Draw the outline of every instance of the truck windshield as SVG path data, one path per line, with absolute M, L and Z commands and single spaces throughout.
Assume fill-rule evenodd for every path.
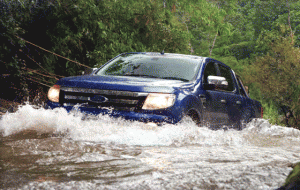
M 194 59 L 192 58 L 168 55 L 164 55 L 156 54 L 158 55 L 138 54 L 125 54 L 118 57 L 100 69 L 95 75 L 105 75 L 128 76 L 139 77 L 156 78 L 176 80 L 189 81 L 193 80 L 198 72 L 201 62 L 199 59 Z

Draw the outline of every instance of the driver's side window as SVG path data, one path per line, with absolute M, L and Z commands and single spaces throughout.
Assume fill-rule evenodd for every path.
M 217 76 L 217 71 L 215 65 L 215 63 L 213 62 L 209 62 L 206 66 L 204 72 L 204 83 L 208 84 L 208 76 Z

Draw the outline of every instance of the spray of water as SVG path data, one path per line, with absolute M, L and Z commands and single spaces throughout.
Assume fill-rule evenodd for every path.
M 69 113 L 65 109 L 59 108 L 52 110 L 47 110 L 43 108 L 36 108 L 31 105 L 27 104 L 20 107 L 16 113 L 5 113 L 0 121 L 0 132 L 5 136 L 12 135 L 27 130 L 34 130 L 38 133 L 62 134 L 68 138 L 78 141 L 103 142 L 112 142 L 120 144 L 147 146 L 169 146 L 173 145 L 178 146 L 193 144 L 205 146 L 227 145 L 242 146 L 250 143 L 255 144 L 277 145 L 281 143 L 282 139 L 288 139 L 292 142 L 299 143 L 300 131 L 292 128 L 288 128 L 269 124 L 268 120 L 256 119 L 249 123 L 245 129 L 238 131 L 233 129 L 225 130 L 212 130 L 207 126 L 199 127 L 187 120 L 175 125 L 167 124 L 160 126 L 155 126 L 135 121 L 127 121 L 120 118 L 114 119 L 106 115 L 100 115 L 96 116 L 92 119 L 83 120 L 84 116 L 83 114 L 75 110 Z

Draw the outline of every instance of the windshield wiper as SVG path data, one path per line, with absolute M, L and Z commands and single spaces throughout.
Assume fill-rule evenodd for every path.
M 180 80 L 186 82 L 190 81 L 188 80 L 183 78 L 173 77 L 163 77 L 163 79 L 167 79 L 176 80 Z
M 160 78 L 155 76 L 149 75 L 139 74 L 127 73 L 122 76 L 135 76 L 140 77 L 153 78 Z

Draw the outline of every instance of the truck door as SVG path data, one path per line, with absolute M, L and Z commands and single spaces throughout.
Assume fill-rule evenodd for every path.
M 242 114 L 245 110 L 242 109 L 246 107 L 245 104 L 245 97 L 240 94 L 239 92 L 239 88 L 232 71 L 230 68 L 225 66 L 221 64 L 218 64 L 218 66 L 221 76 L 225 78 L 228 83 L 228 88 L 223 90 L 222 95 L 223 99 L 224 99 L 223 103 L 226 107 L 227 117 L 228 118 L 227 125 L 231 125 L 235 124 L 240 121 L 241 117 L 241 112 Z
M 224 125 L 228 123 L 228 117 L 227 108 L 226 104 L 227 104 L 223 91 L 219 91 L 215 89 L 211 90 L 205 90 L 205 92 L 202 98 L 204 112 L 205 114 L 205 122 L 208 122 L 211 126 L 212 127 L 216 125 Z M 203 80 L 202 78 L 203 84 L 208 84 L 208 76 L 217 76 L 219 75 L 219 71 L 217 70 L 217 66 L 215 62 L 211 61 L 212 62 L 207 63 L 204 71 Z

